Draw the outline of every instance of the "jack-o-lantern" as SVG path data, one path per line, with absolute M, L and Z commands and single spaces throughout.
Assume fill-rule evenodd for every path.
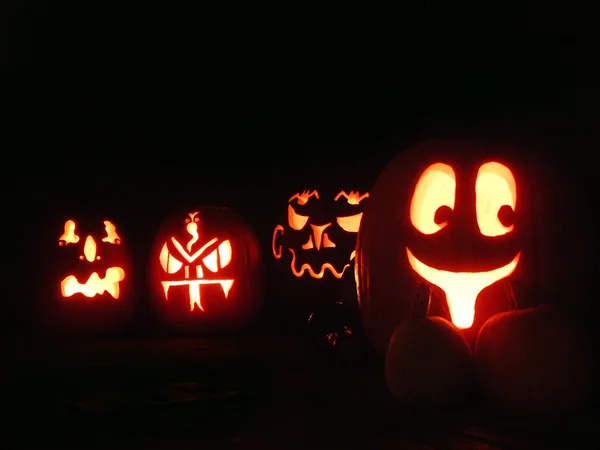
M 407 315 L 409 302 L 419 282 L 427 282 L 434 286 L 435 301 L 429 313 L 447 318 L 470 336 L 493 314 L 510 308 L 510 296 L 506 294 L 506 281 L 516 279 L 535 286 L 543 285 L 551 277 L 549 267 L 556 263 L 549 258 L 549 231 L 555 227 L 556 220 L 552 215 L 552 192 L 548 185 L 544 165 L 535 163 L 534 155 L 514 146 L 474 141 L 431 141 L 414 147 L 396 157 L 381 174 L 371 192 L 370 202 L 365 211 L 357 242 L 357 276 L 359 303 L 366 330 L 377 349 L 383 354 L 393 330 Z
M 272 253 L 279 277 L 273 283 L 282 285 L 281 295 L 286 297 L 286 312 L 296 316 L 291 303 L 305 310 L 302 314 L 313 312 L 311 308 L 324 302 L 341 301 L 350 306 L 354 306 L 356 302 L 356 289 L 352 274 L 355 255 L 356 236 L 361 222 L 363 207 L 368 201 L 369 193 L 354 190 L 320 188 L 300 191 L 289 197 L 286 206 L 286 221 L 277 225 L 274 229 L 272 237 Z
M 264 270 L 260 248 L 255 234 L 241 218 L 228 208 L 203 207 L 191 209 L 185 213 L 178 214 L 167 220 L 158 233 L 150 259 L 149 270 L 150 285 L 160 316 L 169 326 L 182 331 L 204 331 L 242 326 L 248 323 L 257 313 L 263 300 L 264 280 Z
M 289 257 L 289 269 L 295 277 L 309 277 L 320 279 L 329 276 L 339 279 L 348 273 L 355 256 L 354 247 L 362 216 L 363 201 L 369 197 L 368 193 L 360 193 L 356 191 L 341 191 L 332 196 L 315 190 L 305 190 L 295 194 L 289 199 L 287 207 L 287 224 L 275 226 L 272 241 L 272 251 L 275 259 Z
M 131 258 L 126 239 L 114 220 L 94 217 L 85 219 L 69 218 L 65 220 L 54 230 L 51 267 L 47 268 L 52 274 L 48 279 L 53 285 L 50 291 L 46 285 L 43 286 L 40 317 L 51 330 L 60 334 L 75 332 L 92 333 L 104 331 L 112 331 L 129 319 L 133 310 L 133 292 Z

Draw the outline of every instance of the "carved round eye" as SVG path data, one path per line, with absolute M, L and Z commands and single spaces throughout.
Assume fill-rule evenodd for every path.
M 295 212 L 292 205 L 288 205 L 288 222 L 290 227 L 295 230 L 301 230 L 307 224 L 309 217 L 300 215 Z
M 513 208 L 507 205 L 503 205 L 498 212 L 498 219 L 504 227 L 508 228 L 514 225 L 515 221 L 515 212 Z
M 347 232 L 351 232 L 355 233 L 359 231 L 360 224 L 362 217 L 362 213 L 360 213 L 350 216 L 343 216 L 337 218 L 337 222 L 340 227 Z
M 194 220 L 194 222 L 199 222 L 199 218 L 196 217 Z
M 186 224 L 191 222 L 189 218 L 186 218 L 185 221 Z
M 413 225 L 418 231 L 424 234 L 433 234 L 439 231 L 446 226 L 454 208 L 456 191 L 456 177 L 454 171 L 449 165 L 441 163 L 435 163 L 428 167 L 421 175 L 416 185 L 411 202 L 410 209 L 410 218 Z
M 478 172 L 476 183 L 476 207 L 477 221 L 481 234 L 491 237 L 500 236 L 510 232 L 514 229 L 515 213 L 517 196 L 515 179 L 511 171 L 505 166 L 496 162 L 489 162 L 481 166 Z
M 446 205 L 441 205 L 436 211 L 434 217 L 434 222 L 438 225 L 442 225 L 446 223 L 447 223 L 451 216 L 453 211 L 450 207 Z

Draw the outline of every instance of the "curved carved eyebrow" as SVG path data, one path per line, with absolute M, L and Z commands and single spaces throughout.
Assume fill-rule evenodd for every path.
M 311 193 L 309 190 L 305 190 L 300 193 L 295 194 L 287 201 L 290 202 L 295 199 L 297 199 L 299 205 L 303 205 L 307 203 L 310 198 L 314 196 L 317 199 L 319 199 L 319 195 L 317 190 L 313 190 Z
M 67 220 L 64 225 L 64 230 L 63 234 L 59 237 L 59 245 L 75 243 L 79 242 L 79 237 L 76 233 L 76 223 L 72 220 Z
M 350 193 L 349 194 L 342 190 L 334 199 L 334 201 L 338 201 L 340 197 L 342 197 L 346 198 L 349 204 L 353 205 L 357 205 L 364 199 L 369 197 L 369 193 L 366 193 L 362 195 L 360 195 L 359 191 L 350 191 Z
M 107 236 L 102 239 L 103 242 L 114 243 L 118 243 L 115 241 L 119 240 L 120 242 L 120 236 L 117 234 L 115 225 L 113 224 L 109 221 L 104 221 L 105 229 Z

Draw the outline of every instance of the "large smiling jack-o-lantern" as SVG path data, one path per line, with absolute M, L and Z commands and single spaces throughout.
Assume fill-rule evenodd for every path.
M 115 221 L 93 215 L 93 217 L 71 218 L 64 220 L 51 237 L 43 234 L 53 264 L 45 270 L 51 273 L 47 281 L 52 283 L 52 290 L 45 283 L 40 291 L 39 318 L 47 329 L 53 333 L 64 334 L 95 334 L 116 331 L 124 326 L 131 318 L 134 309 L 131 258 L 127 243 Z
M 393 330 L 408 314 L 408 305 L 418 284 L 424 281 L 432 284 L 435 300 L 429 313 L 449 318 L 457 327 L 466 330 L 468 335 L 474 334 L 484 321 L 493 314 L 511 308 L 511 300 L 507 292 L 507 282 L 517 280 L 528 285 L 539 285 L 548 280 L 549 269 L 554 263 L 544 256 L 550 247 L 548 236 L 550 207 L 548 183 L 542 166 L 521 149 L 506 145 L 472 141 L 430 141 L 403 152 L 394 159 L 382 173 L 371 191 L 371 197 L 365 210 L 357 240 L 356 276 L 360 309 L 367 332 L 378 351 L 383 354 Z
M 203 331 L 216 328 L 236 326 L 247 323 L 258 311 L 262 300 L 264 284 L 264 270 L 258 241 L 253 232 L 243 220 L 229 209 L 204 207 L 195 209 L 175 216 L 166 221 L 157 235 L 149 266 L 150 285 L 161 317 L 169 325 L 185 331 Z
M 465 192 L 457 192 L 456 174 L 450 165 L 442 163 L 434 163 L 423 172 L 416 185 L 410 205 L 410 220 L 416 231 L 428 236 L 434 236 L 450 226 L 446 233 L 458 235 L 466 231 L 476 236 L 495 238 L 511 233 L 514 229 L 514 218 L 517 202 L 517 190 L 514 176 L 509 168 L 499 162 L 486 162 L 478 168 L 474 186 L 475 202 L 472 202 L 472 187 L 466 182 L 461 186 Z M 426 264 L 411 251 L 410 246 L 406 246 L 406 252 L 408 261 L 415 272 L 426 280 L 442 289 L 445 294 L 451 319 L 458 328 L 468 328 L 473 324 L 476 298 L 483 289 L 513 273 L 519 262 L 520 250 L 505 264 L 485 270 L 447 270 Z M 469 217 L 476 216 L 477 229 L 474 229 Z
M 343 190 L 330 198 L 320 195 L 317 190 L 306 190 L 293 195 L 289 200 L 287 207 L 287 226 L 277 225 L 274 230 L 272 240 L 272 251 L 275 258 L 279 260 L 286 254 L 290 254 L 289 268 L 295 277 L 311 277 L 315 279 L 321 279 L 329 275 L 337 279 L 342 278 L 349 268 L 355 257 L 354 246 L 362 215 L 363 200 L 369 197 L 368 193 L 363 194 L 353 191 L 347 192 Z

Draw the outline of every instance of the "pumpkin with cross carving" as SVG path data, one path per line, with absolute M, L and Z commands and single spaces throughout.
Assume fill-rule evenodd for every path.
M 70 217 L 56 222 L 57 226 L 52 228 L 53 236 L 43 232 L 48 255 L 53 263 L 45 269 L 52 274 L 47 278 L 52 285 L 50 289 L 45 285 L 41 296 L 39 317 L 48 329 L 60 334 L 79 333 L 95 333 L 115 330 L 131 319 L 134 305 L 131 258 L 127 239 L 115 219 L 94 215 L 88 215 L 84 217 Z
M 176 214 L 165 222 L 157 235 L 149 263 L 149 283 L 160 318 L 170 327 L 183 331 L 202 331 L 243 326 L 255 317 L 262 303 L 264 286 L 264 270 L 259 243 L 254 233 L 242 218 L 228 208 L 200 207 Z
M 561 244 L 559 210 L 567 204 L 563 186 L 552 183 L 550 162 L 547 157 L 539 159 L 540 153 L 513 144 L 496 141 L 471 139 L 467 140 L 432 140 L 414 146 L 395 157 L 381 174 L 371 192 L 371 198 L 365 210 L 357 242 L 357 276 L 359 303 L 366 330 L 375 347 L 383 354 L 393 330 L 408 315 L 408 306 L 418 283 L 427 282 L 433 286 L 433 298 L 430 313 L 450 320 L 473 340 L 477 330 L 491 315 L 511 308 L 511 298 L 507 293 L 507 281 L 517 280 L 540 289 L 556 290 L 570 269 L 557 255 L 570 244 Z

